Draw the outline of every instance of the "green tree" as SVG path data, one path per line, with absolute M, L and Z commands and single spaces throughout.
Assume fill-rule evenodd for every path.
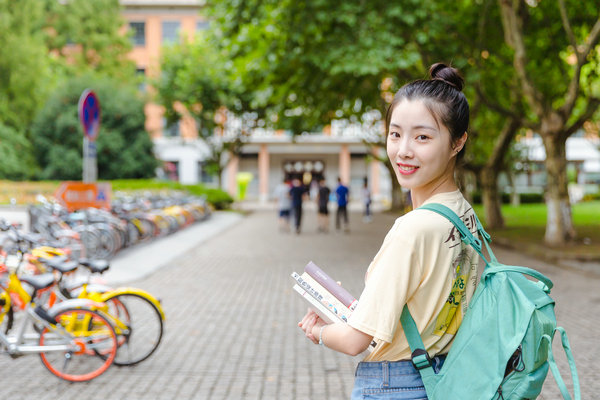
M 509 170 L 508 164 L 513 160 L 509 157 L 517 133 L 525 126 L 524 108 L 519 95 L 521 89 L 517 82 L 514 71 L 505 67 L 512 53 L 510 48 L 504 42 L 499 8 L 494 0 L 486 0 L 479 2 L 466 1 L 457 3 L 453 10 L 441 6 L 438 11 L 443 15 L 439 22 L 445 24 L 440 27 L 442 32 L 453 32 L 453 34 L 443 33 L 423 47 L 422 57 L 431 61 L 433 57 L 442 55 L 448 59 L 454 59 L 456 64 L 466 75 L 465 93 L 471 105 L 471 120 L 469 130 L 470 140 L 464 169 L 474 172 L 477 178 L 477 183 L 481 191 L 487 227 L 492 229 L 504 227 L 504 221 L 501 211 L 501 196 L 498 189 L 498 177 L 501 172 Z M 459 178 L 465 175 L 460 173 Z
M 165 48 L 161 61 L 161 75 L 154 85 L 157 90 L 158 102 L 165 107 L 165 115 L 169 123 L 173 123 L 188 115 L 196 121 L 198 136 L 206 146 L 209 152 L 205 156 L 207 169 L 218 177 L 220 187 L 222 172 L 232 156 L 239 153 L 250 128 L 256 122 L 256 118 L 249 118 L 244 112 L 248 106 L 247 94 L 242 90 L 234 77 L 229 75 L 226 60 L 215 47 L 210 37 L 202 37 L 192 41 L 187 41 Z M 224 117 L 226 112 L 238 115 L 242 125 L 238 130 L 226 132 Z
M 151 138 L 144 128 L 145 118 L 143 109 L 145 104 L 137 92 L 136 88 L 108 78 L 95 78 L 91 76 L 82 76 L 68 81 L 57 89 L 50 97 L 36 118 L 32 127 L 31 137 L 35 156 L 41 168 L 40 177 L 44 179 L 69 179 L 80 180 L 82 175 L 82 148 L 83 132 L 78 117 L 78 100 L 84 89 L 91 88 L 98 97 L 101 109 L 100 128 L 97 140 L 98 179 L 139 178 L 153 177 L 158 163 L 153 153 Z
M 353 122 L 367 122 L 373 112 L 386 109 L 392 89 L 407 77 L 421 76 L 424 72 L 416 43 L 418 38 L 425 39 L 428 35 L 419 35 L 419 30 L 429 18 L 428 5 L 415 0 L 400 3 L 380 1 L 367 2 L 361 1 L 334 2 L 324 0 L 263 2 L 252 0 L 239 3 L 215 2 L 207 4 L 215 21 L 217 42 L 230 62 L 231 75 L 239 77 L 244 88 L 253 93 L 249 106 L 264 114 L 266 123 L 276 128 L 285 129 L 295 134 L 318 131 L 335 119 L 347 119 Z M 393 205 L 399 208 L 402 204 L 401 190 L 393 178 Z M 384 139 L 379 133 L 369 138 L 368 142 L 380 147 Z M 382 81 L 391 80 L 390 88 L 382 90 Z
M 0 123 L 0 179 L 21 180 L 32 178 L 36 172 L 36 164 L 32 154 L 31 146 L 27 138 L 21 133 L 10 127 L 4 125 Z
M 47 46 L 51 54 L 58 55 L 61 62 L 59 66 L 67 76 L 83 75 L 93 71 L 97 74 L 108 76 L 120 80 L 131 80 L 135 73 L 135 64 L 127 57 L 131 49 L 131 44 L 127 36 L 123 32 L 123 27 L 126 23 L 121 14 L 121 8 L 118 0 L 71 0 L 67 1 L 45 0 L 46 16 L 45 29 Z
M 26 130 L 47 95 L 51 79 L 49 63 L 47 59 L 47 53 L 41 28 L 43 23 L 43 6 L 38 0 L 25 0 L 17 2 L 9 0 L 0 0 L 0 122 L 15 129 L 15 134 Z
M 399 86 L 409 80 L 426 76 L 428 66 L 439 61 L 451 62 L 465 73 L 467 78 L 466 93 L 472 104 L 473 113 L 472 126 L 475 147 L 466 167 L 492 183 L 484 185 L 487 219 L 495 226 L 502 225 L 496 185 L 499 168 L 503 161 L 505 152 L 520 124 L 508 93 L 514 86 L 514 76 L 503 68 L 508 47 L 503 44 L 499 12 L 492 2 L 378 2 L 349 1 L 342 3 L 324 1 L 245 2 L 241 4 L 217 2 L 210 6 L 217 23 L 219 41 L 245 87 L 256 92 L 254 105 L 260 105 L 276 126 L 296 133 L 318 130 L 335 118 L 364 123 L 379 111 L 380 118 Z M 391 165 L 384 156 L 385 138 L 380 129 L 370 129 L 367 123 L 365 143 L 375 148 L 374 154 L 388 169 L 392 178 L 392 208 L 402 208 L 402 196 Z M 515 118 L 503 131 L 504 115 L 497 117 L 488 111 L 492 104 Z M 494 143 L 500 132 L 504 132 L 498 145 Z
M 402 3 L 351 1 L 341 3 L 324 0 L 264 2 L 252 0 L 239 3 L 223 2 L 208 3 L 215 21 L 217 42 L 223 49 L 234 75 L 240 77 L 244 87 L 255 92 L 251 105 L 256 108 L 268 108 L 268 114 L 273 114 L 267 121 L 296 134 L 317 129 L 328 124 L 333 118 L 359 117 L 371 110 L 381 110 L 387 105 L 380 86 L 384 78 L 389 77 L 397 84 L 400 79 L 422 73 L 421 60 L 415 44 L 419 26 L 426 22 L 428 9 L 418 1 L 413 0 Z
M 600 105 L 600 92 L 594 84 L 600 78 L 600 67 L 597 56 L 600 38 L 600 4 L 596 1 L 571 1 L 559 0 L 555 2 L 536 1 L 498 0 L 501 11 L 505 42 L 514 49 L 511 61 L 519 83 L 522 88 L 522 101 L 527 107 L 527 121 L 542 138 L 546 152 L 545 166 L 548 177 L 546 199 L 547 208 L 546 243 L 553 245 L 563 244 L 575 238 L 576 234 L 573 225 L 568 190 L 566 151 L 566 140 L 594 115 Z
M 373 109 L 383 110 L 389 97 L 402 81 L 425 75 L 424 67 L 436 61 L 449 60 L 467 75 L 467 93 L 473 108 L 472 129 L 475 149 L 467 167 L 477 173 L 482 184 L 486 213 L 493 226 L 502 226 L 497 189 L 497 176 L 507 163 L 505 156 L 516 133 L 523 128 L 533 129 L 544 137 L 547 153 L 549 221 L 545 240 L 556 243 L 556 236 L 569 237 L 572 230 L 566 185 L 564 152 L 566 138 L 592 116 L 598 104 L 593 84 L 599 80 L 595 46 L 598 39 L 598 2 L 548 2 L 500 0 L 496 2 L 488 0 L 455 2 L 373 2 L 351 1 L 340 4 L 326 0 L 263 2 L 249 0 L 243 3 L 217 2 L 209 5 L 219 28 L 220 42 L 245 86 L 256 91 L 256 102 L 276 117 L 266 119 L 295 133 L 318 129 L 333 118 L 359 118 Z M 392 81 L 388 88 L 382 87 L 387 77 Z M 384 145 L 381 140 L 374 140 L 378 146 Z

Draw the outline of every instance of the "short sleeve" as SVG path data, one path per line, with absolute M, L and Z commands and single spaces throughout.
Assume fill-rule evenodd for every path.
M 401 226 L 395 225 L 387 236 L 369 268 L 365 286 L 358 303 L 349 320 L 349 325 L 380 340 L 390 343 L 398 326 L 401 313 L 404 306 L 419 286 L 422 276 L 421 258 L 418 251 L 422 248 L 418 244 L 418 239 L 411 235 L 402 234 Z

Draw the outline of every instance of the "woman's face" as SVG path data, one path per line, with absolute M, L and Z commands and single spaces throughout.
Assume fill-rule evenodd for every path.
M 387 152 L 399 182 L 402 187 L 409 189 L 415 194 L 422 193 L 426 196 L 423 200 L 435 193 L 456 190 L 454 179 L 454 161 L 457 151 L 461 149 L 466 139 L 466 133 L 460 141 L 453 146 L 448 129 L 437 121 L 421 100 L 403 100 L 393 109 L 387 139 Z

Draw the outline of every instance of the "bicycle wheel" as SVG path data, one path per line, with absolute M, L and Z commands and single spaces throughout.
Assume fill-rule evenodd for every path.
M 65 351 L 48 350 L 39 354 L 44 365 L 50 372 L 67 381 L 80 382 L 90 380 L 102 374 L 113 363 L 117 349 L 117 336 L 108 318 L 97 312 L 87 309 L 68 309 L 57 314 L 55 328 L 45 327 L 40 333 L 39 346 L 64 345 L 74 345 L 73 350 Z
M 161 314 L 155 305 L 149 300 L 137 294 L 129 293 L 120 293 L 104 301 L 108 306 L 107 314 L 114 319 L 113 325 L 117 334 L 118 350 L 113 364 L 124 366 L 134 365 L 146 359 L 154 352 L 161 342 L 163 331 L 163 322 Z

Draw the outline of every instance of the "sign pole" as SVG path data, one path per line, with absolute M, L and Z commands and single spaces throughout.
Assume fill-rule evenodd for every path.
M 90 178 L 90 172 L 89 168 L 90 164 L 89 153 L 89 139 L 84 134 L 83 141 L 83 163 L 82 168 L 83 166 L 82 181 L 85 183 L 91 183 L 92 181 Z
M 95 142 L 90 140 L 87 136 L 84 136 L 83 141 L 83 174 L 82 178 L 83 182 L 88 183 L 93 183 L 97 181 L 97 167 L 96 146 Z

